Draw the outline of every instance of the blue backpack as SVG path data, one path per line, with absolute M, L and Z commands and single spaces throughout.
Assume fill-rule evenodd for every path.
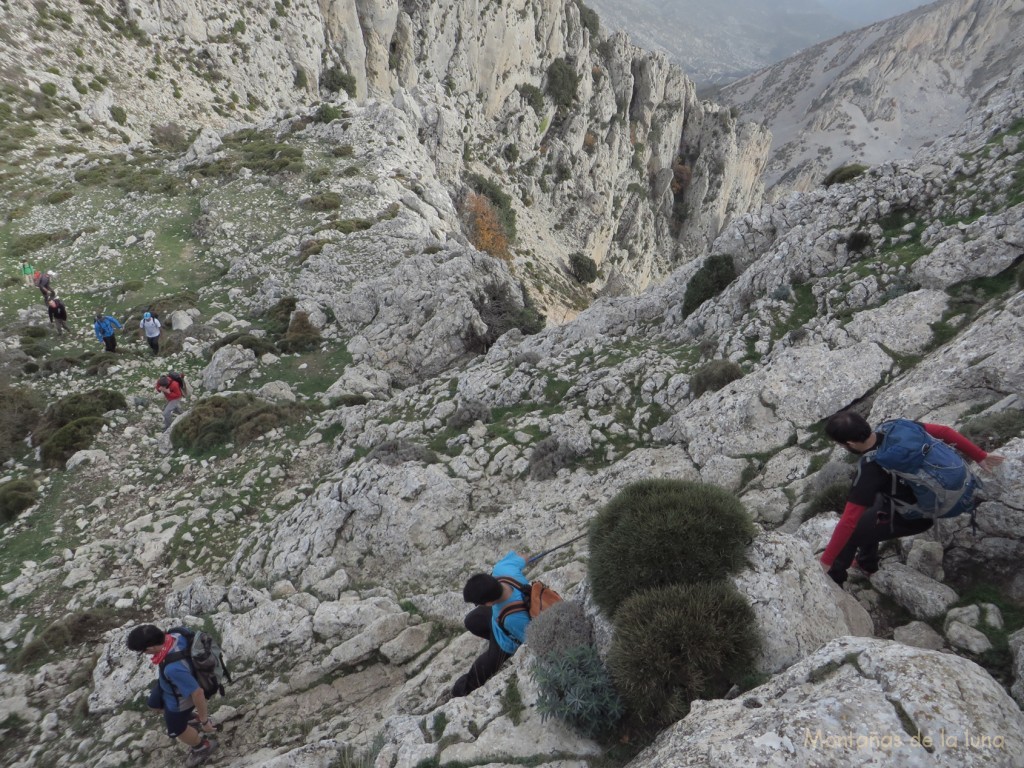
M 929 435 L 921 424 L 903 418 L 882 423 L 875 429 L 883 437 L 875 450 L 867 453 L 865 457 L 910 485 L 917 500 L 913 504 L 893 499 L 896 510 L 904 518 L 942 518 L 955 517 L 975 507 L 974 493 L 982 487 L 980 482 L 957 451 L 945 443 Z

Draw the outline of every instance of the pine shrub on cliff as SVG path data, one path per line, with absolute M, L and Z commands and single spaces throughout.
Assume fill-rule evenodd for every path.
M 590 559 L 588 569 L 595 601 L 606 615 L 614 616 L 623 602 L 635 592 L 670 585 L 712 581 L 739 570 L 745 563 L 745 552 L 754 534 L 754 527 L 742 504 L 735 495 L 717 486 L 696 482 L 667 479 L 652 479 L 634 483 L 624 488 L 599 512 L 591 524 L 589 535 Z
M 695 311 L 706 301 L 720 294 L 736 277 L 736 271 L 732 256 L 728 255 L 718 255 L 709 257 L 693 276 L 688 284 L 684 295 L 683 306 L 683 316 L 687 317 Z

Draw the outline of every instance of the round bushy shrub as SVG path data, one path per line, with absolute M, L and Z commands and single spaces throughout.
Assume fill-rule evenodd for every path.
M 719 390 L 729 383 L 743 377 L 743 370 L 737 363 L 723 359 L 718 359 L 710 362 L 694 373 L 690 380 L 690 388 L 692 396 L 696 398 L 707 392 L 714 392 Z
M 285 333 L 289 326 L 292 314 L 295 310 L 297 305 L 297 299 L 294 297 L 283 297 L 276 302 L 265 314 L 268 333 L 279 335 Z
M 850 235 L 847 242 L 847 248 L 849 252 L 860 253 L 873 244 L 871 236 L 868 232 L 861 230 L 857 230 Z
M 27 479 L 16 479 L 0 485 L 0 524 L 5 524 L 15 519 L 19 514 L 33 505 L 38 497 L 35 483 Z
M 538 709 L 543 719 L 553 716 L 569 725 L 588 738 L 605 739 L 614 734 L 616 725 L 624 713 L 624 708 L 610 676 L 595 648 L 588 644 L 556 653 L 539 660 L 532 671 L 539 688 Z
M 564 600 L 542 612 L 528 624 L 526 634 L 528 647 L 540 658 L 562 655 L 577 647 L 591 645 L 593 641 L 593 629 L 591 620 L 587 615 L 582 604 L 574 601 Z
M 125 398 L 119 392 L 98 388 L 89 391 L 70 395 L 50 406 L 46 411 L 38 428 L 34 431 L 33 440 L 36 445 L 44 444 L 56 431 L 77 420 L 90 417 L 98 417 L 109 411 L 125 409 L 127 405 Z
M 569 446 L 560 442 L 555 436 L 549 436 L 537 443 L 530 455 L 528 469 L 530 478 L 536 480 L 546 480 L 554 478 L 560 469 L 570 466 L 577 458 L 577 453 Z
M 736 278 L 735 264 L 731 255 L 717 255 L 709 257 L 688 282 L 683 301 L 683 316 L 687 317 L 699 308 L 705 301 L 718 295 Z
M 306 312 L 294 312 L 287 330 L 284 336 L 277 344 L 279 350 L 284 353 L 297 353 L 311 350 L 319 346 L 321 339 L 321 333 L 310 321 Z
M 45 466 L 61 466 L 73 455 L 78 451 L 88 448 L 94 437 L 106 423 L 106 419 L 96 416 L 90 416 L 74 420 L 53 432 L 41 445 L 41 460 Z
M 622 604 L 615 621 L 615 635 L 607 663 L 617 688 L 630 710 L 641 722 L 661 726 L 673 723 L 686 715 L 693 700 L 721 697 L 727 693 L 732 684 L 754 672 L 760 641 L 754 613 L 747 601 L 728 581 L 721 581 L 671 586 L 640 592 Z
M 715 580 L 740 569 L 745 563 L 745 552 L 755 533 L 753 524 L 740 501 L 731 493 L 717 486 L 696 482 L 667 479 L 652 479 L 631 484 L 618 493 L 593 519 L 589 533 L 589 573 L 595 602 L 609 616 L 615 615 L 622 602 L 638 591 L 675 584 L 687 584 Z
M 198 402 L 174 425 L 171 435 L 173 446 L 194 455 L 202 455 L 230 442 L 242 446 L 274 428 L 287 425 L 303 412 L 300 406 L 270 404 L 249 394 L 237 393 L 232 395 L 208 397 Z
M 492 417 L 491 409 L 481 401 L 473 400 L 466 400 L 460 402 L 455 412 L 446 420 L 446 425 L 449 429 L 462 430 L 479 421 L 485 424 L 490 422 Z
M 219 349 L 225 346 L 232 345 L 241 346 L 254 352 L 258 357 L 268 353 L 273 353 L 279 350 L 272 342 L 245 332 L 232 332 L 219 339 L 211 345 L 209 352 L 210 356 Z

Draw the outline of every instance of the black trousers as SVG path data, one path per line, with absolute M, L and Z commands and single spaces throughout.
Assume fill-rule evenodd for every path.
M 498 672 L 501 667 L 511 656 L 498 645 L 493 636 L 491 629 L 492 610 L 490 606 L 483 605 L 476 608 L 467 615 L 464 621 L 466 629 L 477 636 L 488 640 L 488 647 L 473 663 L 468 673 L 460 677 L 455 683 L 452 690 L 452 697 L 462 697 L 477 689 Z
M 113 334 L 109 336 L 103 338 L 105 347 L 105 351 L 110 352 L 115 352 L 117 344 L 116 342 L 116 338 Z
M 934 524 L 934 520 L 927 518 L 908 519 L 891 510 L 891 498 L 879 493 L 874 503 L 863 512 L 848 542 L 835 559 L 829 571 L 829 576 L 839 585 L 844 584 L 847 578 L 847 572 L 855 557 L 861 569 L 869 573 L 874 572 L 878 567 L 879 555 L 878 550 L 880 542 L 918 534 L 930 529 Z
M 152 350 L 154 355 L 157 355 L 159 351 L 159 335 L 154 337 L 146 337 L 148 343 Z

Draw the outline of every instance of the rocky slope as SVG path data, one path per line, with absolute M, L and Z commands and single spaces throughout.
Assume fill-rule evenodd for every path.
M 946 0 L 832 39 L 722 89 L 716 98 L 739 109 L 742 119 L 758 121 L 770 129 L 774 140 L 764 182 L 778 194 L 811 188 L 835 168 L 851 163 L 873 164 L 910 157 L 919 149 L 951 133 L 969 116 L 998 106 L 1005 93 L 1018 87 L 1024 67 L 1020 54 L 1024 47 L 1024 7 L 1014 0 Z
M 461 628 L 463 579 L 512 545 L 533 552 L 578 534 L 597 509 L 629 482 L 652 477 L 700 479 L 735 491 L 760 527 L 736 586 L 750 600 L 765 644 L 757 665 L 767 681 L 733 700 L 702 703 L 632 762 L 638 768 L 702 759 L 722 765 L 849 765 L 876 759 L 911 765 L 1018 765 L 1022 747 L 1020 648 L 1024 441 L 1018 421 L 1024 365 L 1020 265 L 1024 244 L 1024 104 L 1009 100 L 975 118 L 919 160 L 882 164 L 854 181 L 736 213 L 708 247 L 639 296 L 601 297 L 575 319 L 542 331 L 523 319 L 523 255 L 508 263 L 475 250 L 462 232 L 452 135 L 488 143 L 437 88 L 332 103 L 265 118 L 248 130 L 208 126 L 184 149 L 37 161 L 9 173 L 11 217 L 1 231 L 8 253 L 54 269 L 73 318 L 70 338 L 50 337 L 35 289 L 9 284 L 0 298 L 4 380 L 49 402 L 101 386 L 126 396 L 126 406 L 107 412 L 91 445 L 47 466 L 40 448 L 17 443 L 0 479 L 35 483 L 39 499 L 4 529 L 0 571 L 0 723 L 4 764 L 20 766 L 164 766 L 181 760 L 139 698 L 153 677 L 150 665 L 124 650 L 124 633 L 136 621 L 203 623 L 219 632 L 238 678 L 214 712 L 226 724 L 220 764 L 234 766 L 591 764 L 604 748 L 539 715 L 529 648 L 483 690 L 448 701 L 448 687 L 479 649 Z M 840 591 L 823 577 L 815 560 L 836 519 L 815 497 L 849 475 L 849 466 L 820 433 L 821 418 L 856 400 L 878 419 L 900 414 L 968 428 L 981 417 L 1004 425 L 993 438 L 1009 461 L 988 486 L 976 537 L 955 523 L 886 551 L 883 570 Z M 132 322 L 152 303 L 170 325 L 159 359 L 126 333 L 118 356 L 99 355 L 86 318 L 101 306 Z M 247 431 L 211 431 L 187 451 L 188 424 L 218 395 L 257 403 L 259 420 Z M 163 432 L 151 381 L 170 367 L 184 372 L 195 389 L 172 436 Z M 564 594 L 590 603 L 583 541 L 543 561 L 543 576 Z M 709 258 L 731 255 L 738 277 L 687 313 L 686 291 Z M 557 192 L 521 208 L 520 227 L 542 261 L 561 232 L 525 231 L 558 208 Z M 725 357 L 741 365 L 743 377 L 698 397 L 692 383 L 707 361 Z M 938 733 L 964 729 L 988 739 L 937 744 Z M 654 207 L 633 232 L 673 227 Z M 873 733 L 900 736 L 866 751 L 856 741 Z M 673 262 L 674 237 L 648 263 Z M 721 722 L 747 737 L 721 740 Z M 931 753 L 913 744 L 915 734 L 933 739 Z M 717 205 L 710 176 L 703 199 Z

